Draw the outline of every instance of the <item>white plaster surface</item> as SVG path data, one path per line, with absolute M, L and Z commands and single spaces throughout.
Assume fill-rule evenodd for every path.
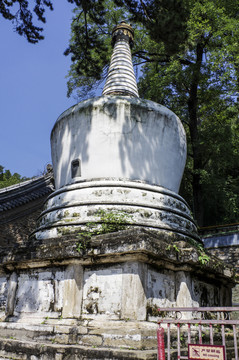
M 120 266 L 113 266 L 105 268 L 99 269 L 98 271 L 91 269 L 85 270 L 84 275 L 83 302 L 82 314 L 85 317 L 93 318 L 95 315 L 99 315 L 104 314 L 110 318 L 119 318 L 120 314 L 121 307 L 122 277 L 122 270 Z
M 58 237 L 67 232 L 80 231 L 88 222 L 100 222 L 98 211 L 103 210 L 106 212 L 124 213 L 126 215 L 125 219 L 128 226 L 143 226 L 146 228 L 158 228 L 181 233 L 198 239 L 197 228 L 191 216 L 188 206 L 180 196 L 173 192 L 159 186 L 155 186 L 136 181 L 128 181 L 120 179 L 102 179 L 96 180 L 81 181 L 77 183 L 66 186 L 56 191 L 50 196 L 45 205 L 45 209 L 42 213 L 39 219 L 39 226 L 36 232 L 36 237 L 40 239 L 52 237 Z
M 147 298 L 146 300 L 147 277 L 147 265 L 142 263 L 134 262 L 129 262 L 123 265 L 122 291 L 121 302 L 121 318 L 126 319 L 145 320 L 147 315 L 146 312 L 146 306 Z
M 165 270 L 160 273 L 152 268 L 148 268 L 148 273 L 147 294 L 148 304 L 152 306 L 163 307 L 168 307 L 175 306 L 175 277 L 173 272 Z
M 64 287 L 61 298 L 62 302 L 62 316 L 65 318 L 79 318 L 81 315 L 82 298 L 83 278 L 83 270 L 82 266 L 78 265 L 69 265 L 66 269 L 64 275 Z
M 61 312 L 63 307 L 63 298 L 64 286 L 65 272 L 63 271 L 56 271 L 54 275 L 54 311 L 59 312 Z
M 165 107 L 151 101 L 121 96 L 104 96 L 82 102 L 64 112 L 58 119 L 52 131 L 51 137 L 52 157 L 56 189 L 72 182 L 71 171 L 71 162 L 76 159 L 81 159 L 81 179 L 112 177 L 146 181 L 150 183 L 163 186 L 178 193 L 186 159 L 186 138 L 184 128 L 176 115 Z
M 10 277 L 8 284 L 7 302 L 6 311 L 6 313 L 9 317 L 9 315 L 13 315 L 14 310 L 14 306 L 16 294 L 18 277 L 16 273 L 17 272 L 13 272 Z
M 148 319 L 155 320 L 155 314 L 158 308 L 169 307 L 196 307 L 200 305 L 205 301 L 204 305 L 213 306 L 217 300 L 220 301 L 218 290 L 215 286 L 193 278 L 189 273 L 182 271 L 175 271 L 160 269 L 156 269 L 148 265 L 135 262 L 129 262 L 121 265 L 97 268 L 91 269 L 87 268 L 84 274 L 83 305 L 82 316 L 85 318 L 99 318 L 104 316 L 110 319 L 119 319 L 144 320 Z M 184 316 L 189 316 L 186 312 Z
M 154 102 L 125 96 L 103 96 L 82 102 L 65 111 L 56 122 L 51 134 L 52 157 L 55 180 L 56 190 L 46 203 L 45 208 L 39 220 L 39 226 L 35 233 L 36 238 L 40 239 L 60 237 L 64 234 L 81 232 L 88 222 L 100 222 L 98 211 L 103 210 L 107 212 L 122 212 L 127 215 L 126 226 L 142 226 L 146 228 L 161 229 L 178 233 L 182 236 L 188 236 L 198 239 L 197 229 L 186 203 L 177 193 L 179 188 L 186 160 L 186 138 L 184 128 L 176 115 L 166 108 Z M 72 171 L 72 163 L 79 159 L 80 171 Z M 77 174 L 75 178 L 72 173 Z
M 61 272 L 54 272 L 49 269 L 47 271 L 35 270 L 24 271 L 19 275 L 18 280 L 18 286 L 16 296 L 14 316 L 23 313 L 46 313 L 52 311 L 59 311 L 62 306 L 61 302 L 63 297 L 62 288 L 61 284 L 58 283 L 62 281 L 64 274 Z
M 138 92 L 136 80 L 133 67 L 130 47 L 128 42 L 123 40 L 118 39 L 115 44 L 108 72 L 107 78 L 104 87 L 102 94 L 106 95 L 116 91 L 138 97 Z
M 50 303 L 54 301 L 54 295 L 53 286 L 51 282 L 51 279 L 45 280 L 35 277 L 31 277 L 27 274 L 21 274 L 18 281 L 17 302 L 15 309 L 16 313 L 27 312 L 36 312 L 34 311 L 44 312 L 48 311 L 50 307 Z M 51 273 L 48 273 L 48 277 L 50 277 Z
M 175 281 L 177 290 L 176 305 L 176 306 L 187 307 L 191 307 L 193 306 L 192 295 L 192 288 L 191 277 L 188 276 L 183 271 L 177 272 L 175 277 Z
M 139 205 L 141 204 L 148 207 L 152 207 L 159 206 L 179 212 L 179 214 L 185 214 L 190 216 L 190 212 L 183 198 L 172 192 L 158 186 L 151 186 L 144 183 L 125 181 L 119 179 L 111 180 L 104 179 L 96 181 L 87 181 L 81 182 L 64 187 L 58 191 L 54 192 L 53 196 L 50 197 L 47 203 L 47 208 L 55 209 L 53 207 L 64 206 L 75 206 L 93 203 L 102 203 L 104 202 L 116 204 L 122 202 L 129 205 Z M 59 209 L 58 208 L 58 214 L 59 218 L 64 216 L 59 212 L 63 210 Z
M 65 321 L 76 319 L 99 320 L 118 320 L 157 321 L 158 308 L 169 307 L 184 307 L 213 306 L 223 304 L 230 300 L 226 298 L 229 294 L 224 287 L 198 279 L 186 271 L 180 271 L 166 270 L 162 268 L 156 268 L 148 264 L 137 261 L 128 261 L 123 263 L 95 265 L 84 267 L 77 264 L 67 266 L 61 269 L 56 268 L 24 270 L 18 274 L 18 278 L 14 272 L 8 281 L 17 282 L 17 292 L 8 291 L 11 287 L 2 276 L 0 284 L 1 298 L 3 302 L 1 318 L 5 311 L 5 304 L 11 300 L 13 308 L 12 312 L 15 318 L 20 320 L 31 319 L 26 321 L 29 325 L 34 324 L 37 318 L 54 318 L 59 322 L 59 318 Z
M 1 318 L 1 313 L 4 313 L 5 311 L 7 299 L 7 295 L 8 287 L 9 285 L 8 280 L 6 276 L 0 276 L 0 316 Z

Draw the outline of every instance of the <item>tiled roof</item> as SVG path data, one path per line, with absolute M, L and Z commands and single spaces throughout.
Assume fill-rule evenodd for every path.
M 42 197 L 49 194 L 54 191 L 54 187 L 52 182 L 53 176 L 48 173 L 48 174 L 25 181 L 18 184 L 7 187 L 0 190 L 0 214 L 4 212 L 20 206 Z

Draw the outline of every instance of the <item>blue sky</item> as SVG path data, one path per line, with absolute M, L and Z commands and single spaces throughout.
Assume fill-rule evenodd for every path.
M 45 39 L 36 44 L 29 44 L 26 39 L 14 33 L 10 22 L 1 18 L 0 25 L 0 41 L 1 45 L 0 68 L 0 122 L 1 126 L 0 147 L 0 164 L 13 173 L 16 172 L 23 176 L 32 177 L 40 174 L 51 161 L 50 146 L 50 132 L 58 116 L 77 101 L 73 98 L 67 98 L 66 76 L 70 66 L 70 57 L 66 57 L 62 54 L 67 47 L 70 36 L 70 27 L 73 6 L 65 0 L 56 0 L 53 12 L 47 11 L 47 21 L 44 32 Z

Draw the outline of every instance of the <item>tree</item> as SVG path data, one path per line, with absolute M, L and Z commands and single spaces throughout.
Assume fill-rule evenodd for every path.
M 127 1 L 113 0 L 104 0 L 100 1 L 100 12 L 96 16 L 95 1 L 89 0 L 88 7 L 78 6 L 74 11 L 75 15 L 72 22 L 72 34 L 69 46 L 65 52 L 65 55 L 71 55 L 72 64 L 68 75 L 69 79 L 68 84 L 68 97 L 75 91 L 79 100 L 92 95 L 92 90 L 97 85 L 104 80 L 107 73 L 107 69 L 112 51 L 111 46 L 111 33 L 114 26 L 118 24 L 122 19 L 134 22 L 135 36 L 136 43 L 134 53 L 135 61 L 154 61 L 154 57 L 161 55 L 154 51 L 149 54 L 144 46 L 145 40 L 151 37 L 146 35 L 143 17 L 146 8 L 139 5 L 143 2 L 133 1 L 129 1 L 129 6 Z M 157 24 L 164 29 L 169 29 L 169 23 L 171 31 L 166 31 L 162 32 L 150 23 L 148 24 L 152 34 L 156 34 L 159 31 L 163 38 L 167 38 L 167 48 L 168 54 L 163 53 L 163 57 L 169 59 L 171 53 L 175 53 L 178 49 L 181 39 L 180 34 L 185 33 L 185 9 L 180 5 L 182 0 L 164 0 L 166 8 L 164 14 L 158 13 L 162 15 Z M 175 12 L 169 12 L 175 2 L 177 6 L 177 15 L 175 20 Z M 165 20 L 165 12 L 170 14 Z M 137 13 L 133 15 L 134 10 L 137 9 Z M 161 19 L 164 19 L 164 25 L 162 25 Z M 157 14 L 158 6 L 154 10 Z M 146 24 L 148 17 L 146 16 Z M 184 29 L 184 32 L 180 31 Z
M 183 121 L 188 137 L 188 162 L 181 191 L 190 203 L 199 226 L 226 221 L 234 221 L 239 205 L 239 199 L 235 191 L 239 189 L 238 164 L 238 105 L 235 95 L 238 91 L 239 49 L 238 44 L 239 26 L 239 4 L 233 0 L 144 0 L 115 0 L 114 3 L 122 8 L 134 23 L 136 31 L 136 42 L 133 54 L 135 63 L 141 64 L 141 75 L 139 83 L 140 96 L 164 104 L 177 113 Z M 103 79 L 109 56 L 108 32 L 113 26 L 114 9 L 102 14 L 101 23 L 97 23 L 97 18 L 93 21 L 90 10 L 81 8 L 76 9 L 75 24 L 72 28 L 72 37 L 71 44 L 66 54 L 71 54 L 73 62 L 69 75 L 68 95 L 77 89 L 78 94 L 84 96 L 79 86 L 92 89 L 94 82 Z M 100 41 L 99 52 L 96 56 L 93 50 L 87 51 L 85 41 L 85 51 L 77 52 L 78 45 L 83 46 L 88 30 L 95 42 Z M 100 68 L 95 67 L 97 75 L 94 71 L 94 62 L 100 56 Z M 77 32 L 77 23 L 81 25 L 82 33 Z M 230 212 L 227 208 L 228 204 L 232 207 Z M 104 7 L 109 1 L 101 3 Z
M 35 0 L 35 5 L 33 9 L 29 9 L 29 2 L 26 0 L 11 0 L 13 1 L 0 0 L 0 13 L 5 19 L 9 20 L 13 23 L 14 29 L 19 35 L 25 36 L 30 43 L 36 43 L 40 40 L 45 39 L 42 35 L 43 28 L 35 25 L 33 19 L 33 15 L 35 15 L 40 23 L 45 23 L 46 19 L 44 15 L 46 8 L 53 10 L 53 6 L 51 1 L 45 0 Z
M 93 96 L 95 87 L 103 81 L 107 74 L 107 69 L 112 51 L 111 42 L 111 34 L 113 27 L 117 25 L 122 19 L 126 15 L 124 7 L 117 7 L 112 0 L 99 1 L 99 9 L 88 2 L 88 6 L 77 7 L 74 11 L 74 15 L 71 26 L 71 39 L 69 45 L 64 54 L 71 55 L 71 65 L 68 77 L 68 91 L 67 95 L 70 96 L 75 92 L 78 99 L 88 98 Z
M 33 0 L 33 8 L 30 7 L 31 2 L 27 0 L 0 0 L 0 13 L 5 19 L 10 20 L 13 24 L 14 30 L 20 35 L 25 36 L 27 40 L 31 43 L 36 43 L 40 40 L 44 39 L 44 36 L 42 34 L 43 28 L 36 25 L 37 21 L 43 24 L 46 22 L 45 13 L 47 9 L 53 10 L 53 0 Z M 103 0 L 66 0 L 70 3 L 82 8 L 85 13 L 89 11 L 93 14 L 92 18 L 98 22 L 100 22 L 101 10 L 105 11 L 104 7 L 102 6 Z
M 27 180 L 27 178 L 25 177 L 23 177 L 17 173 L 11 174 L 10 170 L 4 170 L 4 167 L 0 165 L 0 188 L 4 188 Z
M 231 171 L 235 175 L 235 163 L 238 163 L 238 155 L 235 150 L 235 141 L 232 135 L 232 128 L 238 113 L 238 106 L 233 95 L 238 91 L 238 47 L 236 41 L 238 34 L 238 24 L 239 20 L 238 5 L 233 8 L 233 4 L 229 2 L 204 0 L 196 3 L 191 7 L 190 16 L 187 23 L 188 37 L 179 51 L 173 56 L 160 62 L 146 63 L 140 85 L 141 94 L 154 100 L 162 103 L 169 107 L 179 115 L 186 125 L 188 136 L 188 161 L 185 177 L 187 181 L 187 190 L 191 189 L 193 197 L 184 194 L 186 198 L 193 199 L 191 203 L 195 217 L 201 226 L 227 220 L 232 221 L 235 217 L 224 217 L 218 210 L 223 209 L 224 214 L 228 213 L 226 208 L 231 198 L 227 189 L 227 197 L 225 198 L 226 189 L 222 190 L 222 182 L 227 183 Z M 221 165 L 221 181 L 219 181 L 217 166 L 218 161 Z M 234 210 L 231 215 L 238 211 L 238 195 L 234 204 Z M 217 199 L 221 199 L 221 206 L 218 207 L 218 201 L 214 200 L 212 194 L 217 194 Z M 238 174 L 235 179 L 238 189 Z M 213 216 L 209 209 L 218 216 Z M 211 188 L 211 196 L 207 191 Z M 239 131 L 234 125 L 234 131 Z M 157 86 L 157 92 L 153 91 Z M 223 161 L 227 156 L 227 161 Z

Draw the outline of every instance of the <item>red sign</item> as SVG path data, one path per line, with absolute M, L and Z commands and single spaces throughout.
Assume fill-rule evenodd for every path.
M 188 360 L 225 360 L 225 347 L 223 346 L 214 345 L 194 344 L 188 344 Z

